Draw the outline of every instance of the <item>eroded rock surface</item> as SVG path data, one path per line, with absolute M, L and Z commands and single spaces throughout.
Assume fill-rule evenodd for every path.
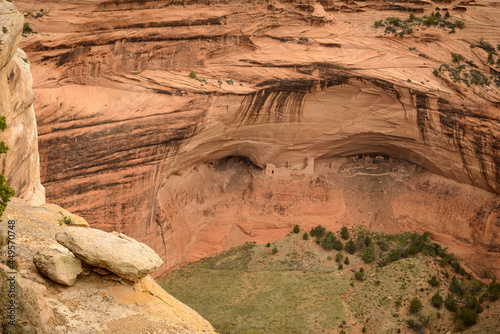
M 35 85 L 43 182 L 52 201 L 86 217 L 92 226 L 109 231 L 117 230 L 146 243 L 159 253 L 168 268 L 221 249 L 208 238 L 216 237 L 220 246 L 250 240 L 252 215 L 260 218 L 261 230 L 273 230 L 278 218 L 264 206 L 256 206 L 235 216 L 229 203 L 206 208 L 206 220 L 192 220 L 169 211 L 216 199 L 201 194 L 210 189 L 217 197 L 226 180 L 209 185 L 204 178 L 176 194 L 172 182 L 195 166 L 229 156 L 247 157 L 258 167 L 302 164 L 309 156 L 317 161 L 362 154 L 384 155 L 408 161 L 459 184 L 474 186 L 453 197 L 466 199 L 480 189 L 488 194 L 477 207 L 464 200 L 460 210 L 473 220 L 460 220 L 455 227 L 446 222 L 456 204 L 445 201 L 433 185 L 420 187 L 420 195 L 409 213 L 399 209 L 405 206 L 385 205 L 379 214 L 364 215 L 358 224 L 392 226 L 381 217 L 399 217 L 399 230 L 427 226 L 450 244 L 464 242 L 485 245 L 493 258 L 498 259 L 498 208 L 500 152 L 499 91 L 492 78 L 490 85 L 467 85 L 452 78 L 448 71 L 437 76 L 432 73 L 444 63 L 453 67 L 451 53 L 461 53 L 465 67 L 498 78 L 498 69 L 490 64 L 485 49 L 469 47 L 483 39 L 495 46 L 500 43 L 499 8 L 493 1 L 444 4 L 437 2 L 280 2 L 273 3 L 236 1 L 195 2 L 83 1 L 74 4 L 43 0 L 34 9 L 31 1 L 19 0 L 15 2 L 38 34 L 29 36 L 21 43 L 31 59 Z M 465 28 L 454 33 L 437 27 L 420 27 L 411 34 L 396 37 L 374 27 L 374 22 L 392 15 L 406 18 L 410 10 L 421 16 L 437 10 L 443 15 L 449 9 L 453 20 L 464 20 Z M 334 193 L 323 192 L 342 214 L 329 217 L 350 225 L 362 209 L 345 200 L 352 194 L 336 188 Z M 224 214 L 224 220 L 217 223 L 209 218 L 213 209 Z M 428 203 L 442 203 L 442 207 L 422 215 Z M 318 205 L 313 199 L 302 198 L 301 206 Z M 276 195 L 282 181 L 266 182 L 277 187 L 268 191 Z M 301 183 L 289 181 L 288 194 Z M 206 238 L 196 239 L 198 231 L 206 232 Z M 486 253 L 483 248 L 470 258 Z M 285 201 L 277 205 L 284 208 L 290 203 Z M 487 224 L 489 233 L 480 232 Z M 279 226 L 290 222 L 282 219 Z M 432 202 L 432 195 L 441 200 Z
M 0 116 L 6 116 L 7 130 L 0 134 L 0 140 L 5 142 L 10 149 L 7 153 L 2 155 L 0 159 L 0 173 L 6 177 L 6 183 L 14 189 L 17 197 L 25 199 L 36 205 L 45 203 L 45 191 L 40 181 L 40 171 L 38 147 L 37 127 L 33 105 L 35 95 L 32 88 L 32 79 L 28 57 L 23 51 L 17 48 L 20 41 L 23 27 L 23 16 L 16 9 L 12 3 L 5 1 L 0 1 Z
M 55 237 L 58 242 L 67 248 L 80 259 L 86 263 L 95 266 L 107 269 L 121 277 L 134 281 L 136 281 L 156 271 L 163 263 L 159 256 L 149 247 L 123 234 L 108 233 L 100 230 L 89 228 L 66 227 L 63 231 L 57 233 Z

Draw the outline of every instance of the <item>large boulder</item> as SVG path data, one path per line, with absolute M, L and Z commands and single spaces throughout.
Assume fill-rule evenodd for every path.
M 108 233 L 100 230 L 89 228 L 65 227 L 63 231 L 56 234 L 56 240 L 71 251 L 78 258 L 91 265 L 107 269 L 121 277 L 134 281 L 144 277 L 158 269 L 163 263 L 160 257 L 149 247 L 123 234 L 113 233 Z
M 46 248 L 38 251 L 33 257 L 33 261 L 40 273 L 57 283 L 68 286 L 72 286 L 75 284 L 77 276 L 83 271 L 81 261 L 75 257 L 71 252 L 63 252 L 57 249 Z

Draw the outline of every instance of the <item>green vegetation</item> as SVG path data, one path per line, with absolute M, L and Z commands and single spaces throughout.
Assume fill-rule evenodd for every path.
M 470 67 L 467 71 L 467 66 L 464 64 L 454 67 L 447 64 L 442 64 L 439 69 L 434 69 L 433 71 L 434 75 L 439 76 L 443 73 L 449 73 L 450 79 L 455 83 L 459 83 L 461 82 L 465 84 L 469 87 L 473 85 L 484 87 L 485 86 L 490 86 L 491 82 L 489 78 L 485 74 L 478 70 Z M 500 87 L 500 75 L 496 76 L 491 76 L 491 78 L 495 83 L 497 87 Z
M 370 243 L 365 249 L 363 252 L 362 258 L 365 263 L 369 263 L 374 261 L 375 259 L 375 248 L 373 243 Z
M 62 218 L 58 219 L 59 223 L 59 225 L 65 225 L 70 226 L 74 223 L 71 217 L 62 215 L 61 211 L 60 213 L 62 216 Z
M 23 29 L 22 33 L 25 35 L 32 33 L 33 33 L 33 31 L 30 25 L 28 24 L 30 23 L 24 23 L 23 25 Z
M 419 298 L 415 297 L 411 300 L 409 308 L 409 310 L 410 313 L 416 313 L 420 312 L 422 308 L 422 304 Z
M 462 55 L 460 54 L 453 53 L 451 54 L 452 56 L 452 61 L 458 63 L 461 61 L 462 61 Z
M 220 332 L 231 333 L 319 333 L 325 329 L 338 328 L 353 334 L 362 327 L 353 330 L 352 323 L 344 323 L 349 312 L 358 326 L 362 325 L 367 333 L 376 333 L 383 326 L 391 333 L 397 332 L 407 324 L 417 332 L 425 329 L 433 333 L 449 331 L 450 327 L 465 328 L 481 318 L 474 327 L 476 332 L 495 332 L 498 328 L 498 321 L 481 315 L 483 308 L 488 309 L 492 302 L 489 297 L 498 298 L 500 285 L 495 281 L 488 285 L 472 279 L 464 270 L 455 256 L 429 239 L 430 233 L 419 234 L 411 232 L 394 235 L 380 234 L 357 227 L 349 230 L 351 239 L 345 245 L 355 245 L 354 253 L 348 257 L 342 252 L 333 253 L 323 247 L 324 240 L 339 240 L 342 232 L 331 233 L 319 225 L 311 230 L 313 236 L 322 235 L 317 245 L 315 238 L 305 241 L 302 234 L 290 233 L 282 239 L 273 242 L 273 247 L 280 250 L 273 255 L 265 245 L 246 244 L 213 257 L 201 260 L 184 269 L 169 273 L 160 283 L 171 294 L 194 309 L 213 324 Z M 366 249 L 372 249 L 374 260 L 384 261 L 383 266 L 364 263 L 363 258 Z M 451 291 L 444 302 L 442 295 L 445 290 L 462 291 L 462 296 Z M 446 307 L 441 313 L 435 311 L 444 303 Z M 446 267 L 441 267 L 441 259 L 447 259 Z M 343 270 L 346 265 L 351 266 L 352 270 Z M 458 273 L 454 279 L 448 273 Z M 440 284 L 432 288 L 434 280 Z M 400 313 L 402 309 L 409 312 Z
M 309 40 L 309 38 L 307 37 L 299 37 L 299 40 L 304 42 L 308 42 Z
M 432 305 L 437 308 L 439 308 L 441 307 L 443 303 L 443 299 L 439 292 L 439 290 L 437 293 L 432 296 L 431 301 Z
M 345 246 L 345 250 L 350 254 L 354 254 L 356 250 L 356 246 L 352 239 L 348 241 Z
M 338 239 L 336 237 L 332 232 L 328 232 L 325 236 L 321 241 L 321 246 L 326 250 L 330 250 L 334 249 L 339 250 L 339 251 L 343 249 L 343 245 L 341 241 Z
M 496 276 L 492 281 L 488 287 L 486 292 L 486 296 L 492 301 L 496 301 L 500 299 L 500 283 L 497 283 L 496 280 Z
M 8 32 L 8 28 L 4 26 L 2 26 L 2 31 L 4 34 Z
M 14 190 L 9 186 L 5 184 L 6 180 L 4 175 L 0 173 L 0 218 L 2 217 L 4 212 L 11 197 L 13 197 L 15 194 Z M 7 130 L 7 125 L 5 116 L 0 116 L 0 132 Z M 7 152 L 9 148 L 3 141 L 0 141 L 0 155 L 1 155 Z
M 273 255 L 277 253 L 278 251 L 279 250 L 275 247 L 272 249 L 272 253 Z
M 193 71 L 191 71 L 189 75 L 191 78 L 195 79 L 197 76 L 195 72 Z
M 296 235 L 297 234 L 300 232 L 300 229 L 298 225 L 295 225 L 293 229 L 293 231 Z
M 436 287 L 438 287 L 440 284 L 440 282 L 434 274 L 429 281 L 428 279 L 428 282 L 431 286 Z
M 309 238 L 309 236 L 307 232 L 304 232 L 303 236 L 303 240 L 306 240 L 306 242 Z
M 343 226 L 341 230 L 341 238 L 345 240 L 348 240 L 350 236 L 349 233 L 348 228 L 345 226 Z
M 409 13 L 409 19 L 403 20 L 398 17 L 389 17 L 384 20 L 378 20 L 374 22 L 374 28 L 380 28 L 385 27 L 384 35 L 385 34 L 393 33 L 395 37 L 399 36 L 402 37 L 407 34 L 413 34 L 415 29 L 417 30 L 423 27 L 436 27 L 452 33 L 456 32 L 455 28 L 464 29 L 466 24 L 460 20 L 455 20 L 454 22 L 448 21 L 451 17 L 448 11 L 443 17 L 439 12 L 432 12 L 429 16 L 418 17 L 413 13 Z
M 458 305 L 457 301 L 452 294 L 448 294 L 448 295 L 444 302 L 445 306 L 448 310 L 452 312 L 456 312 L 458 309 Z

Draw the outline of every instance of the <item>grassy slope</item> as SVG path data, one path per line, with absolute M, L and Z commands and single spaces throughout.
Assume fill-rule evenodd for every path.
M 456 325 L 453 314 L 443 308 L 439 310 L 431 306 L 430 301 L 432 295 L 439 290 L 444 298 L 448 292 L 448 281 L 445 277 L 445 270 L 434 262 L 431 257 L 420 255 L 416 257 L 403 259 L 381 268 L 363 263 L 357 251 L 355 255 L 343 254 L 349 256 L 350 264 L 339 270 L 335 258 L 337 251 L 325 251 L 311 240 L 303 241 L 302 232 L 297 235 L 291 234 L 268 247 L 250 244 L 235 248 L 223 254 L 197 262 L 189 267 L 168 274 L 160 283 L 167 291 L 197 311 L 223 333 L 338 333 L 342 328 L 347 333 L 361 333 L 362 326 L 366 326 L 367 333 L 396 333 L 399 328 L 402 333 L 411 332 L 406 323 L 408 319 L 418 320 L 420 315 L 429 316 L 431 332 L 444 332 L 455 329 Z M 499 303 L 490 303 L 491 307 L 485 309 L 476 325 L 465 331 L 469 333 L 500 333 Z M 409 301 L 416 296 L 421 299 L 424 307 L 419 315 L 410 315 L 408 311 Z M 364 266 L 367 279 L 363 282 L 354 280 L 353 270 L 358 270 Z M 436 288 L 430 286 L 426 281 L 434 274 L 442 281 L 441 286 Z M 273 255 L 271 251 L 273 247 L 278 247 L 278 253 Z M 397 307 L 394 302 L 401 298 L 401 306 Z M 452 275 L 452 270 L 448 266 L 447 271 Z

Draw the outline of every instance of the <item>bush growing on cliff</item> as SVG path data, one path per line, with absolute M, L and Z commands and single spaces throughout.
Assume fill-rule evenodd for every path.
M 462 61 L 462 55 L 460 54 L 453 53 L 451 54 L 452 56 L 452 61 L 457 63 L 461 61 Z
M 189 75 L 191 78 L 195 79 L 196 77 L 196 73 L 193 71 L 191 71 Z
M 30 27 L 29 23 L 24 23 L 23 25 L 23 29 L 22 33 L 25 35 L 33 32 L 32 28 Z
M 62 215 L 62 213 L 63 212 L 59 212 L 62 216 L 62 218 L 58 219 L 59 223 L 60 226 L 65 225 L 70 226 L 74 223 L 71 217 Z
M 303 236 L 303 240 L 306 240 L 306 242 L 309 238 L 309 236 L 307 232 L 304 232 Z
M 300 232 L 300 229 L 298 225 L 295 225 L 293 229 L 293 231 L 296 235 L 297 234 Z
M 12 188 L 5 184 L 6 180 L 3 174 L 0 174 L 0 219 L 4 212 L 11 197 L 12 197 L 16 194 Z M 5 131 L 7 127 L 6 120 L 5 116 L 0 116 L 0 132 Z M 2 141 L 0 141 L 0 155 L 6 153 L 9 149 L 7 145 Z

